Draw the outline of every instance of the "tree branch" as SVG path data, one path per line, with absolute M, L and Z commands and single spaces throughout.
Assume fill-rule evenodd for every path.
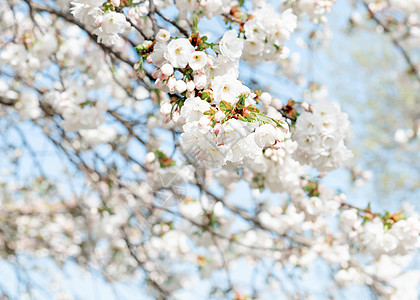
M 371 17 L 371 18 L 377 25 L 381 26 L 386 33 L 390 34 L 390 38 L 395 47 L 401 52 L 404 58 L 409 66 L 410 70 L 410 73 L 414 75 L 419 82 L 420 82 L 420 75 L 419 70 L 416 66 L 414 62 L 412 60 L 408 52 L 403 46 L 401 43 L 401 41 L 396 38 L 391 36 L 392 31 L 389 28 L 389 27 L 376 16 L 374 11 L 370 8 L 368 3 L 365 2 L 365 0 L 362 0 L 362 2 L 365 7 L 368 11 Z

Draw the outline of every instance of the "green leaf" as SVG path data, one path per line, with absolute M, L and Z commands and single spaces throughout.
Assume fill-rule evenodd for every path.
M 105 211 L 109 213 L 111 215 L 115 214 L 114 213 L 107 205 L 102 206 L 104 207 L 98 208 L 98 212 L 101 213 L 103 213 Z
M 233 109 L 232 103 L 231 105 L 230 103 L 223 100 L 219 103 L 219 108 L 225 112 L 228 111 L 232 111 Z
M 193 34 L 198 33 L 198 19 L 197 17 L 193 17 L 192 28 L 192 30 Z
M 137 74 L 141 74 L 139 73 L 143 72 L 143 59 L 141 56 L 135 66 L 136 69 L 137 67 Z

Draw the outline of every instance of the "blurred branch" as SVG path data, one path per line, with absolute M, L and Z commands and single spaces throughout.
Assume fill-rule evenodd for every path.
M 189 35 L 187 31 L 178 24 L 175 21 L 171 20 L 162 14 L 160 11 L 157 10 L 155 11 L 157 15 L 167 22 L 171 24 L 179 30 L 185 37 L 189 37 Z
M 79 27 L 86 32 L 93 42 L 102 48 L 105 53 L 112 54 L 120 60 L 133 67 L 134 67 L 135 62 L 130 61 L 129 59 L 125 57 L 120 53 L 105 45 L 101 43 L 97 43 L 97 36 L 89 31 L 86 26 L 76 19 L 70 15 L 65 13 L 46 6 L 39 5 L 39 4 L 29 0 L 25 2 L 30 6 L 30 8 L 34 10 L 47 12 L 55 15 L 62 18 L 71 23 Z
M 0 104 L 8 106 L 13 106 L 15 102 L 15 100 L 10 98 L 6 97 L 0 95 Z
M 409 53 L 408 52 L 403 46 L 400 40 L 392 36 L 392 32 L 388 26 L 388 25 L 384 23 L 381 19 L 376 16 L 374 11 L 370 8 L 368 2 L 367 4 L 366 0 L 362 0 L 362 2 L 365 7 L 368 11 L 371 18 L 375 23 L 381 27 L 382 27 L 385 32 L 386 33 L 390 35 L 390 38 L 395 47 L 401 52 L 408 65 L 410 69 L 409 73 L 414 75 L 419 82 L 420 82 L 420 75 L 419 70 L 416 65 L 412 60 Z

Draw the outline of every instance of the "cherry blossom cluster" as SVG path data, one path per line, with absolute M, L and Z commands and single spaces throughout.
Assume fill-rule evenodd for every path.
M 279 148 L 283 147 L 285 138 L 290 137 L 288 125 L 282 117 L 276 119 L 265 115 L 256 108 L 256 94 L 244 85 L 237 79 L 239 59 L 242 55 L 243 43 L 235 30 L 227 31 L 218 44 L 217 57 L 208 55 L 205 50 L 209 45 L 204 37 L 198 37 L 194 38 L 195 48 L 187 38 L 171 39 L 168 31 L 161 30 L 157 37 L 158 42 L 154 45 L 144 44 L 139 48 L 142 53 L 150 52 L 152 45 L 154 50 L 146 58 L 159 67 L 153 74 L 156 79 L 155 85 L 160 89 L 173 95 L 169 100 L 161 102 L 160 113 L 176 123 L 184 124 L 182 136 L 183 148 L 195 157 L 207 167 L 219 167 L 229 162 L 239 166 L 253 161 L 258 153 L 263 149 L 271 147 Z M 211 44 L 212 49 L 217 47 Z
M 295 0 L 290 2 L 292 3 L 288 3 L 288 5 L 292 4 L 294 9 L 301 14 L 309 16 L 310 19 L 316 23 L 326 23 L 327 19 L 326 14 L 330 13 L 333 5 L 335 4 L 336 0 Z
M 251 12 L 252 16 L 244 25 L 244 36 L 245 38 L 243 59 L 255 63 L 261 62 L 263 60 L 277 61 L 287 58 L 290 52 L 283 44 L 286 41 L 290 39 L 290 36 L 297 27 L 297 17 L 293 13 L 292 9 L 288 9 L 282 12 L 280 16 L 275 12 L 273 7 L 268 4 Z
M 184 20 L 193 15 L 196 16 L 204 16 L 210 19 L 216 16 L 223 14 L 227 14 L 235 4 L 235 1 L 225 0 L 217 0 L 195 1 L 182 0 L 180 1 L 176 1 L 176 6 L 179 11 L 179 18 Z
M 333 104 L 326 102 L 319 102 L 311 105 L 311 112 L 305 112 L 300 115 L 296 123 L 296 130 L 294 137 L 298 144 L 298 148 L 296 152 L 298 158 L 300 162 L 309 164 L 321 171 L 330 171 L 346 164 L 352 157 L 351 151 L 345 145 L 345 141 L 349 133 L 349 123 L 347 114 L 341 113 L 340 108 Z

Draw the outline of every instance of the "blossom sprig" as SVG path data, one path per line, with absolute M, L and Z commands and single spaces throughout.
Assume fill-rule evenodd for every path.
M 155 154 L 155 156 L 158 160 L 161 168 L 165 168 L 176 165 L 176 163 L 172 158 L 167 156 L 166 153 L 158 150 L 156 150 L 152 152 L 156 153 Z
M 307 194 L 310 197 L 316 197 L 320 196 L 320 194 L 318 188 L 318 184 L 319 184 L 317 180 L 311 180 L 313 181 L 308 181 L 306 185 L 303 188 L 303 189 Z
M 394 213 L 387 211 L 387 210 L 383 213 L 373 212 L 370 203 L 364 208 L 359 208 L 344 202 L 340 206 L 342 211 L 351 210 L 356 213 L 358 218 L 361 218 L 362 222 L 362 225 L 367 223 L 375 219 L 379 219 L 382 221 L 384 230 L 386 231 L 392 228 L 392 225 L 399 221 L 407 219 L 403 212 L 400 210 Z M 306 181 L 303 189 L 308 197 L 320 197 L 321 193 L 321 189 L 320 184 L 318 178 Z
M 297 118 L 298 118 L 299 114 L 295 107 L 296 104 L 299 104 L 299 102 L 297 102 L 291 99 L 289 99 L 287 105 L 283 106 L 280 110 L 285 117 L 289 119 L 293 122 L 296 122 Z
M 383 214 L 379 213 L 372 212 L 371 208 L 371 204 L 369 203 L 365 209 L 358 209 L 358 214 L 363 220 L 363 224 L 372 220 L 376 218 L 380 218 L 382 220 L 385 230 L 387 230 L 391 228 L 393 224 L 401 220 L 405 220 L 406 218 L 401 210 L 394 213 L 388 212 L 390 211 L 385 211 Z
M 105 13 L 111 12 L 112 11 L 116 11 L 115 4 L 114 5 L 113 1 L 109 0 L 108 1 L 102 4 L 103 9 Z
M 241 121 L 252 122 L 259 121 L 258 116 L 259 111 L 254 104 L 250 104 L 247 106 L 245 106 L 245 98 L 247 98 L 246 94 L 241 94 L 238 101 L 235 106 L 228 102 L 223 100 L 218 104 L 219 109 L 225 114 L 227 120 L 231 118 L 237 119 Z

